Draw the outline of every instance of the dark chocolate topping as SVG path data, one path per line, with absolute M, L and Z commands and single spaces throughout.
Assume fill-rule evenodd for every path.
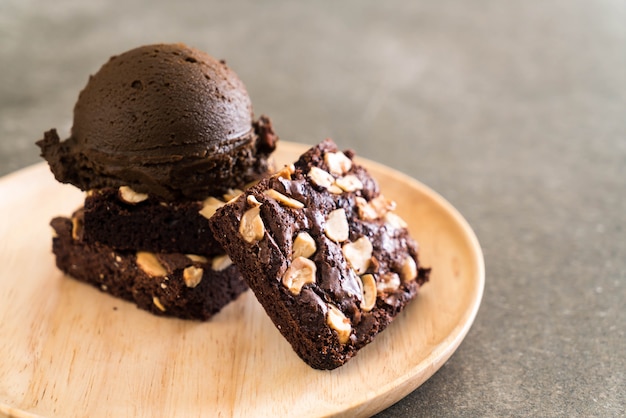
M 113 57 L 93 76 L 80 94 L 74 109 L 74 120 L 70 138 L 61 142 L 55 131 L 47 132 L 45 138 L 38 142 L 44 158 L 49 161 L 52 170 L 59 181 L 73 184 L 84 190 L 112 186 L 128 185 L 137 191 L 149 193 L 167 200 L 185 198 L 198 200 L 255 179 L 267 168 L 267 155 L 273 151 L 275 139 L 268 118 L 253 123 L 252 105 L 246 89 L 235 73 L 222 61 L 218 61 L 205 53 L 181 44 L 143 46 Z

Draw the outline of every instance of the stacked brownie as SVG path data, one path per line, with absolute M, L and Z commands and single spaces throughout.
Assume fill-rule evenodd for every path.
M 205 256 L 177 253 L 155 253 L 144 251 L 116 250 L 112 247 L 96 243 L 88 244 L 73 237 L 75 229 L 72 219 L 57 216 L 50 222 L 56 233 L 53 242 L 53 250 L 58 268 L 73 278 L 95 286 L 112 295 L 135 303 L 138 307 L 159 315 L 171 316 L 186 319 L 207 320 L 247 288 L 236 268 L 227 256 Z
M 221 195 L 209 196 L 202 200 L 177 199 L 169 202 L 161 196 L 137 192 L 128 186 L 91 189 L 86 193 L 83 206 L 69 217 L 57 217 L 50 222 L 55 232 L 53 246 L 57 267 L 71 277 L 92 285 L 111 295 L 133 302 L 140 308 L 158 315 L 177 317 L 183 319 L 207 320 L 248 288 L 239 271 L 214 237 L 207 220 L 222 206 L 242 192 L 241 188 L 229 188 Z M 268 143 L 277 141 L 268 118 L 262 116 L 263 129 L 258 121 L 254 123 L 257 141 Z M 227 184 L 244 188 L 251 183 L 243 184 L 241 179 L 234 178 Z M 259 178 L 270 173 L 258 173 Z
M 211 214 L 251 183 L 267 175 L 272 169 L 271 156 L 277 140 L 269 117 L 254 118 L 250 99 L 244 85 L 225 62 L 182 44 L 159 44 L 139 47 L 113 57 L 94 74 L 80 93 L 74 109 L 74 118 L 70 136 L 62 141 L 53 128 L 37 144 L 58 181 L 71 184 L 86 192 L 84 205 L 70 217 L 57 217 L 51 223 L 54 230 L 53 249 L 59 269 L 76 279 L 89 283 L 110 294 L 133 302 L 139 307 L 156 314 L 189 319 L 206 320 L 248 288 L 237 270 L 214 237 L 207 223 Z
M 248 288 L 238 270 L 214 239 L 209 229 L 207 215 L 225 200 L 211 197 L 204 202 L 199 201 L 168 203 L 137 193 L 124 186 L 117 189 L 107 188 L 90 191 L 85 198 L 84 207 L 76 211 L 71 218 L 59 217 L 52 219 L 51 224 L 56 233 L 53 239 L 53 250 L 58 268 L 70 276 L 99 288 L 106 293 L 133 302 L 139 307 L 155 314 L 188 319 L 206 320 Z

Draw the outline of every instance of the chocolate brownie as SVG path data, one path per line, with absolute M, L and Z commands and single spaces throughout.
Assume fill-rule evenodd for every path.
M 410 236 L 405 222 L 394 211 L 396 205 L 381 194 L 377 183 L 365 169 L 352 161 L 354 155 L 352 151 L 340 152 L 332 140 L 326 140 L 302 155 L 296 163 L 244 192 L 240 197 L 219 209 L 209 222 L 215 236 L 237 266 L 271 319 L 296 352 L 307 364 L 318 369 L 333 369 L 345 363 L 387 326 L 416 295 L 420 286 L 428 280 L 430 269 L 421 267 L 418 260 L 418 245 Z
M 128 187 L 123 186 L 119 188 L 110 188 L 96 189 L 87 193 L 84 204 L 84 210 L 74 214 L 83 225 L 80 238 L 86 243 L 101 243 L 122 250 L 140 250 L 169 253 L 190 253 L 206 255 L 224 254 L 220 245 L 214 238 L 208 224 L 208 219 L 216 209 L 237 194 L 239 190 L 223 196 L 207 198 L 203 201 L 188 201 L 164 202 L 152 195 L 137 193 Z
M 211 257 L 175 253 L 171 254 L 158 254 L 142 251 L 119 251 L 98 243 L 88 244 L 76 239 L 81 225 L 71 219 L 63 217 L 56 217 L 50 222 L 56 234 L 53 240 L 53 251 L 56 257 L 57 267 L 72 278 L 88 283 L 114 296 L 133 302 L 140 308 L 158 315 L 177 317 L 184 319 L 207 320 L 248 288 L 237 269 L 226 255 Z

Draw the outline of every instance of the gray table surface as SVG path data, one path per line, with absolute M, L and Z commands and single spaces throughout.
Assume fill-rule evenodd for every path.
M 436 189 L 464 215 L 476 232 L 485 253 L 487 277 L 483 303 L 472 329 L 456 353 L 428 382 L 378 416 L 625 416 L 626 393 L 626 3 L 618 0 L 474 1 L 407 1 L 227 2 L 176 0 L 134 1 L 0 0 L 0 171 L 2 175 L 40 161 L 34 143 L 48 128 L 57 127 L 63 136 L 70 131 L 73 103 L 90 75 L 111 56 L 141 44 L 182 41 L 228 61 L 246 83 L 257 113 L 270 114 L 282 139 L 311 144 L 329 136 L 362 155 L 398 169 Z

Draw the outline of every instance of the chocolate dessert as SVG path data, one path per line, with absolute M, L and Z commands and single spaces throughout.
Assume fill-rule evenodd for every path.
M 243 83 L 228 66 L 205 53 L 181 44 L 143 46 L 113 57 L 94 75 L 90 77 L 75 106 L 71 136 L 62 142 L 54 129 L 46 132 L 43 140 L 36 142 L 58 181 L 73 184 L 82 190 L 127 186 L 140 193 L 147 193 L 166 201 L 179 200 L 201 200 L 210 195 L 223 194 L 230 188 L 239 188 L 265 174 L 268 168 L 268 157 L 274 149 L 276 140 L 267 117 L 254 121 L 251 102 Z
M 287 167 L 272 177 L 264 180 L 218 210 L 209 221 L 216 238 L 223 246 L 278 329 L 307 364 L 317 369 L 332 369 L 344 364 L 386 327 L 417 294 L 418 290 L 428 279 L 430 270 L 419 265 L 417 244 L 410 236 L 406 223 L 394 212 L 395 204 L 380 193 L 377 183 L 363 167 L 353 163 L 353 152 L 341 152 L 331 140 L 327 140 L 303 154 L 293 167 Z
M 70 137 L 62 141 L 53 128 L 37 144 L 58 181 L 71 184 L 87 192 L 83 208 L 70 218 L 56 218 L 52 223 L 58 235 L 53 246 L 58 267 L 73 278 L 108 288 L 108 293 L 134 301 L 140 308 L 182 318 L 207 319 L 246 288 L 236 268 L 229 267 L 219 272 L 206 268 L 206 263 L 225 254 L 213 237 L 207 219 L 217 199 L 223 205 L 226 197 L 269 174 L 272 153 L 278 141 L 269 118 L 262 116 L 255 121 L 250 98 L 242 82 L 226 64 L 205 53 L 182 44 L 160 44 L 140 47 L 110 58 L 90 79 L 77 98 Z M 148 254 L 165 268 L 164 280 L 149 280 L 136 254 Z M 189 267 L 194 267 L 201 284 L 194 290 L 182 284 Z M 189 258 L 181 254 L 191 254 L 209 261 L 188 265 Z M 66 229 L 68 223 L 79 226 L 69 240 Z

